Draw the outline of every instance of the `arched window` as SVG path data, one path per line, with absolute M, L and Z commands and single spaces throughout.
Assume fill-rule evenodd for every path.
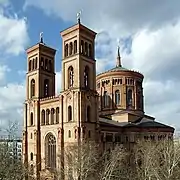
M 32 69 L 32 61 L 30 59 L 29 64 L 29 71 L 33 70 Z
M 35 61 L 33 57 L 32 66 L 32 70 L 36 69 L 35 68 Z
M 34 66 L 36 70 L 37 68 L 37 58 L 36 56 L 35 61 L 34 63 L 36 64 Z
M 46 125 L 49 125 L 49 121 L 50 111 L 48 108 L 46 111 Z
M 45 70 L 48 70 L 48 59 L 45 59 Z
M 69 129 L 68 133 L 68 137 L 71 138 L 71 131 Z
M 33 135 L 32 132 L 30 138 L 33 139 Z
M 54 134 L 50 133 L 45 137 L 45 160 L 46 168 L 55 169 L 56 167 L 56 138 L 52 135 Z
M 44 59 L 45 58 L 41 57 L 41 69 L 44 69 Z
M 72 107 L 70 106 L 68 106 L 68 121 L 71 121 L 72 119 Z
M 56 110 L 56 124 L 60 123 L 59 122 L 59 107 L 57 107 Z
M 89 68 L 90 67 L 86 66 L 84 72 L 84 87 L 88 88 L 89 86 Z
M 68 44 L 66 44 L 65 47 L 65 57 L 69 56 L 68 55 Z
M 78 53 L 77 52 L 77 40 L 75 40 L 74 43 L 74 54 Z
M 104 91 L 104 107 L 108 107 L 109 105 L 109 96 L 107 92 L 108 91 Z
M 73 87 L 74 79 L 74 71 L 72 66 L 71 65 L 68 69 L 68 80 L 69 82 L 68 83 L 69 87 Z
M 132 91 L 133 90 L 129 89 L 127 95 L 127 104 L 128 106 L 132 106 Z
M 51 110 L 51 124 L 54 124 L 54 121 L 55 111 L 53 107 Z
M 88 133 L 88 137 L 91 138 L 91 131 L 89 129 Z
M 88 56 L 91 57 L 92 57 L 92 46 L 93 45 L 89 44 L 89 46 L 88 50 L 89 48 L 88 52 L 89 52 Z
M 41 125 L 45 125 L 45 110 L 42 110 L 41 115 Z
M 30 126 L 32 126 L 34 124 L 33 119 L 33 113 L 31 111 L 30 118 Z
M 52 62 L 53 61 L 49 60 L 49 70 L 51 73 L 53 69 L 52 65 Z
M 70 42 L 69 49 L 69 55 L 72 55 L 73 51 L 73 44 L 74 43 Z
M 33 153 L 31 151 L 30 156 L 31 161 L 33 161 Z
M 35 96 L 35 80 L 33 78 L 31 81 L 31 98 Z
M 89 43 L 85 42 L 85 47 L 84 54 L 87 55 L 88 55 L 88 44 Z
M 87 117 L 86 118 L 87 122 L 90 122 L 91 118 L 90 120 L 91 116 L 91 109 L 89 105 L 86 110 L 86 113 Z
M 50 80 L 46 79 L 44 81 L 44 96 L 47 97 L 49 96 L 49 81 Z
M 117 90 L 115 92 L 115 103 L 116 105 L 120 105 L 120 92 L 121 91 Z
M 81 44 L 80 49 L 81 54 L 84 54 L 84 42 L 85 41 L 81 40 Z

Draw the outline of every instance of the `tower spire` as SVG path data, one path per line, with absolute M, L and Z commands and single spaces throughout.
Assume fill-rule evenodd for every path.
M 118 50 L 117 54 L 116 67 L 122 67 L 121 63 L 120 50 L 120 46 L 118 44 L 118 48 L 117 52 Z

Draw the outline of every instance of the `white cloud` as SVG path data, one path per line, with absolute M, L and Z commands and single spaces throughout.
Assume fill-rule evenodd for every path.
M 144 91 L 146 103 L 146 112 L 155 116 L 160 121 L 180 127 L 178 121 L 180 117 L 180 94 L 178 90 L 180 87 L 180 83 L 178 83 L 180 75 L 179 66 L 180 68 L 180 13 L 179 9 L 180 5 L 180 1 L 176 0 L 172 2 L 168 0 L 161 1 L 137 0 L 132 1 L 130 0 L 117 0 L 111 1 L 105 0 L 94 1 L 96 0 L 87 1 L 79 0 L 75 1 L 65 0 L 54 0 L 53 3 L 47 0 L 26 0 L 25 7 L 32 6 L 43 9 L 46 14 L 49 15 L 58 16 L 65 20 L 76 21 L 76 13 L 81 9 L 83 10 L 82 17 L 82 22 L 95 30 L 99 33 L 96 40 L 97 46 L 97 70 L 100 71 L 115 66 L 116 44 L 116 38 L 122 38 L 121 50 L 123 65 L 141 71 L 145 76 L 144 87 Z M 128 45 L 123 40 L 130 36 L 132 39 L 132 44 L 130 44 L 130 54 L 128 54 L 125 47 L 123 47 Z

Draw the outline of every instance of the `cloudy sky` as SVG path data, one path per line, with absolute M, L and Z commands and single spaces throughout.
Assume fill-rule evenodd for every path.
M 172 1 L 166 0 L 115 0 L 111 1 L 107 0 L 60 0 L 0 0 L 0 125 L 2 133 L 8 121 L 17 121 L 21 126 L 23 117 L 23 111 L 22 111 L 25 93 L 26 56 L 25 49 L 39 41 L 39 33 L 43 30 L 45 43 L 57 49 L 56 64 L 57 79 L 56 77 L 57 92 L 60 92 L 61 76 L 61 40 L 59 32 L 64 29 L 76 23 L 76 13 L 82 9 L 82 23 L 97 32 L 96 47 L 97 71 L 101 72 L 111 67 L 115 66 L 115 61 L 117 46 L 117 39 L 120 39 L 121 49 L 121 54 L 124 67 L 139 71 L 145 75 L 144 83 L 145 109 L 146 113 L 155 117 L 157 121 L 162 122 L 180 129 L 180 80 L 180 10 L 180 1 L 176 0 Z

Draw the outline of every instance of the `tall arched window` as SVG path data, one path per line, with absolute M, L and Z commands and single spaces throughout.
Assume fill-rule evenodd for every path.
M 69 129 L 68 133 L 68 137 L 71 138 L 71 131 Z
M 56 167 L 56 139 L 52 133 L 49 133 L 45 138 L 45 160 L 46 168 L 55 169 Z
M 88 88 L 89 86 L 89 68 L 90 67 L 86 66 L 84 72 L 84 87 Z
M 29 71 L 33 70 L 32 69 L 32 61 L 30 59 L 29 64 Z
M 65 57 L 69 56 L 68 55 L 68 44 L 66 44 L 65 47 Z
M 108 91 L 104 91 L 104 107 L 108 107 L 109 105 L 109 96 L 107 92 Z
M 120 92 L 121 91 L 117 90 L 115 92 L 115 103 L 116 105 L 120 105 Z
M 31 151 L 30 156 L 31 161 L 33 161 L 33 153 Z
M 51 110 L 51 124 L 54 124 L 54 121 L 55 111 L 53 107 Z
M 45 70 L 48 70 L 48 59 L 45 59 Z
M 68 121 L 71 121 L 72 119 L 72 107 L 70 106 L 68 106 Z
M 46 79 L 44 81 L 44 96 L 47 97 L 49 96 L 49 81 L 50 80 Z
M 59 107 L 57 107 L 56 110 L 56 124 L 60 123 L 59 122 Z
M 74 43 L 74 54 L 78 53 L 77 52 L 77 40 L 75 40 Z
M 31 81 L 31 98 L 35 96 L 35 80 L 33 78 Z
M 50 111 L 48 108 L 46 111 L 46 125 L 49 125 L 49 121 Z
M 85 47 L 84 54 L 87 55 L 88 55 L 88 44 L 89 43 L 85 42 Z
M 53 69 L 52 65 L 52 62 L 53 61 L 49 60 L 49 69 L 48 69 L 51 73 Z
M 35 68 L 35 59 L 33 57 L 32 66 L 32 70 L 36 69 Z
M 44 59 L 45 58 L 41 57 L 41 69 L 44 69 Z
M 90 122 L 91 118 L 90 120 L 91 116 L 91 109 L 89 105 L 86 110 L 86 112 L 87 118 L 86 116 L 87 122 Z
M 42 110 L 41 115 L 41 125 L 45 125 L 45 110 Z
M 33 113 L 31 111 L 30 118 L 30 126 L 32 126 L 34 124 L 33 119 Z
M 37 56 L 35 59 L 35 65 L 34 66 L 36 70 L 37 68 Z
M 71 65 L 68 69 L 68 85 L 69 87 L 73 87 L 74 79 L 74 71 L 72 66 Z
M 81 44 L 80 49 L 81 54 L 84 54 L 84 42 L 85 41 L 81 40 Z
M 89 49 L 88 52 L 89 52 L 88 56 L 91 57 L 92 57 L 92 45 L 90 43 L 88 49 Z
M 127 95 L 127 104 L 128 106 L 132 106 L 132 91 L 133 90 L 129 89 Z
M 73 51 L 73 44 L 74 43 L 70 42 L 69 49 L 69 55 L 72 55 Z

